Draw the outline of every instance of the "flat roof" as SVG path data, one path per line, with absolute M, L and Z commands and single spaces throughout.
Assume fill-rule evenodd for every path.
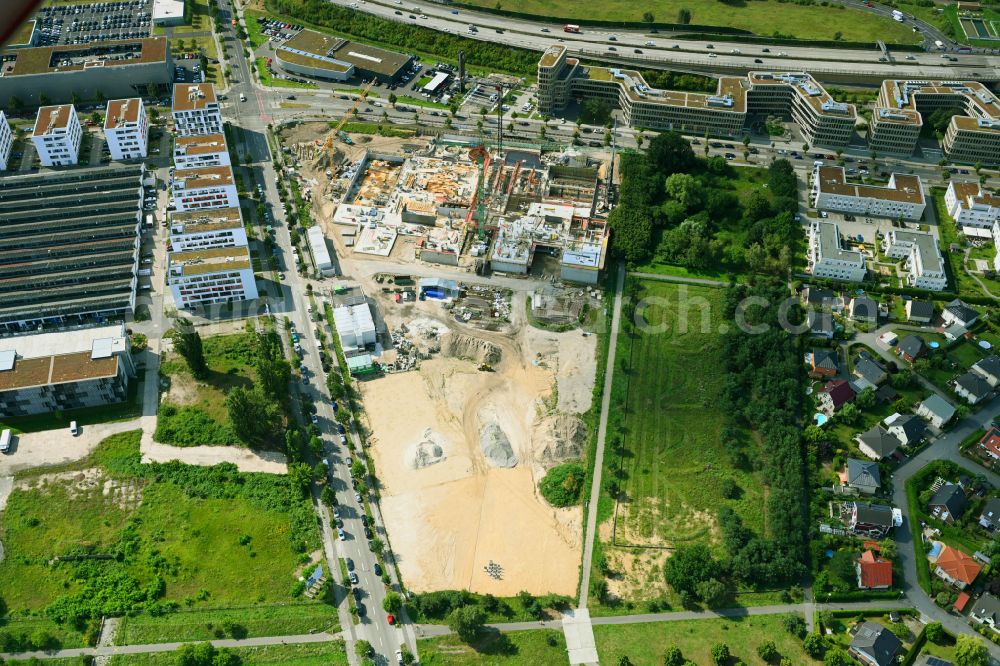
M 176 276 L 175 269 L 180 268 L 180 275 L 186 276 L 207 274 L 231 270 L 241 270 L 250 268 L 252 264 L 248 247 L 238 247 L 216 248 L 183 252 L 170 253 L 168 257 L 169 261 L 168 277 Z
M 700 109 L 724 112 L 743 113 L 746 109 L 746 93 L 745 80 L 738 77 L 723 77 L 719 79 L 717 92 L 713 94 L 665 90 L 651 87 L 638 71 L 618 68 L 587 67 L 578 73 L 591 80 L 613 82 L 622 87 L 632 100 L 670 106 Z
M 544 51 L 539 64 L 543 67 L 551 67 L 566 50 L 566 46 L 561 45 L 554 45 L 549 47 Z
M 880 186 L 856 184 L 847 182 L 844 167 L 836 166 L 822 166 L 817 168 L 817 176 L 820 192 L 828 194 L 856 197 L 861 197 L 919 204 L 924 203 L 924 197 L 919 176 L 893 173 L 887 186 Z
M 818 232 L 820 251 L 822 258 L 832 258 L 853 263 L 860 266 L 864 266 L 864 258 L 861 252 L 843 249 L 841 245 L 841 238 L 838 225 L 832 222 L 824 221 L 814 221 Z
M 179 83 L 174 85 L 172 111 L 188 111 L 205 109 L 208 105 L 217 103 L 214 87 L 211 83 Z
M 218 133 L 202 135 L 180 136 L 174 138 L 175 153 L 178 149 L 185 155 L 192 155 L 211 154 L 221 152 L 225 152 L 228 150 L 226 140 L 223 134 Z
M 183 18 L 184 12 L 185 0 L 154 0 L 152 11 L 152 21 L 163 21 L 175 18 Z
M 342 71 L 348 66 L 353 66 L 358 69 L 390 76 L 394 75 L 411 60 L 409 55 L 354 42 L 337 37 L 306 29 L 301 31 L 277 48 L 285 59 L 285 54 L 295 55 L 297 51 L 302 58 L 308 58 L 309 62 L 303 63 L 309 65 Z M 338 69 L 336 64 L 318 60 L 309 58 L 310 54 L 340 62 L 343 69 Z
M 118 374 L 118 358 L 113 353 L 126 351 L 128 346 L 124 323 L 111 326 L 25 335 L 0 339 L 0 354 L 6 358 L 11 354 L 15 355 L 13 367 L 5 364 L 0 372 L 0 391 L 17 389 L 113 376 Z M 98 347 L 103 351 L 98 354 L 93 351 Z M 59 354 L 53 354 L 52 350 L 59 350 Z
M 91 352 L 86 352 L 56 355 L 28 360 L 15 361 L 14 369 L 0 372 L 0 391 L 6 391 L 108 377 L 115 377 L 118 373 L 119 356 L 96 359 L 91 358 Z
M 51 356 L 54 349 L 62 353 L 91 352 L 95 340 L 105 339 L 126 338 L 126 329 L 124 323 L 97 327 L 31 334 L 0 338 L 0 353 L 7 351 L 14 351 L 19 359 L 27 359 Z
M 924 271 L 944 273 L 943 262 L 936 238 L 932 234 L 914 231 L 898 229 L 892 229 L 891 233 L 897 241 L 913 245 L 917 248 Z
M 234 181 L 233 173 L 231 166 L 218 166 L 214 167 L 204 167 L 176 170 L 173 176 L 174 181 L 182 181 L 183 189 L 188 190 L 231 185 Z
M 219 208 L 177 213 L 171 214 L 170 220 L 172 236 L 174 229 L 174 225 L 183 225 L 183 234 L 197 233 L 214 230 L 220 230 L 238 228 L 243 226 L 240 208 L 235 207 L 231 208 Z
M 137 123 L 143 106 L 141 98 L 124 99 L 110 100 L 107 104 L 105 121 L 104 126 L 105 129 L 114 129 L 120 125 L 131 124 Z
M 33 130 L 33 136 L 43 136 L 51 131 L 68 129 L 70 123 L 70 119 L 75 113 L 74 107 L 70 104 L 63 105 L 45 106 L 39 108 L 36 117 L 36 121 Z
M 970 199 L 972 205 L 983 205 L 995 208 L 1000 208 L 1000 196 L 984 190 L 978 182 L 972 181 L 951 181 L 950 185 L 954 190 L 956 198 L 966 207 L 970 205 Z
M 889 79 L 882 82 L 877 110 L 887 108 L 893 111 L 909 111 L 909 121 L 900 117 L 895 121 L 901 123 L 908 122 L 915 124 L 922 122 L 919 106 L 921 97 L 946 96 L 962 98 L 966 105 L 966 113 L 971 113 L 974 117 L 967 115 L 958 115 L 953 117 L 953 121 L 961 129 L 989 132 L 1000 131 L 1000 101 L 990 89 L 978 81 L 970 80 L 919 80 Z
M 165 37 L 141 38 L 143 39 L 106 41 L 82 45 L 66 45 L 4 50 L 1 54 L 15 59 L 0 63 L 0 76 L 15 76 L 62 72 L 80 71 L 92 67 L 121 67 L 167 61 L 168 43 Z
M 32 19 L 23 22 L 17 27 L 6 43 L 6 47 L 29 46 L 36 27 L 36 20 Z

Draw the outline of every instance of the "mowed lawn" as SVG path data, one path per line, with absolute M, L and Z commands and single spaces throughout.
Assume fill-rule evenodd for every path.
M 718 410 L 725 374 L 719 330 L 723 323 L 723 289 L 646 281 L 641 284 L 639 313 L 648 326 L 635 326 L 628 360 L 624 452 L 609 464 L 621 478 L 621 491 L 616 509 L 615 545 L 675 546 L 692 543 L 720 544 L 714 521 L 719 508 L 727 504 L 743 518 L 747 526 L 760 533 L 763 529 L 764 500 L 761 480 L 752 473 L 732 468 L 721 434 L 726 416 Z M 738 498 L 724 500 L 720 487 L 729 478 L 741 488 Z
M 711 650 L 716 643 L 726 643 L 733 657 L 729 663 L 750 666 L 769 666 L 757 655 L 756 648 L 767 640 L 773 640 L 781 656 L 789 658 L 792 663 L 801 666 L 821 663 L 810 658 L 803 650 L 801 640 L 787 632 L 783 627 L 780 614 L 732 619 L 719 619 L 621 625 L 595 625 L 593 628 L 600 664 L 618 664 L 622 656 L 627 656 L 634 666 L 652 666 L 662 664 L 664 651 L 673 644 L 680 648 L 684 658 L 700 666 L 712 665 Z
M 562 631 L 541 629 L 505 633 L 488 631 L 470 645 L 453 635 L 420 640 L 417 646 L 420 656 L 420 663 L 424 666 L 465 666 L 472 664 L 487 666 L 541 666 L 566 663 L 566 642 Z
M 866 11 L 816 5 L 806 6 L 767 0 L 756 0 L 739 4 L 708 0 L 693 2 L 686 0 L 648 0 L 642 4 L 623 0 L 582 4 L 574 0 L 506 0 L 499 5 L 505 10 L 570 19 L 642 21 L 645 12 L 651 12 L 657 21 L 666 23 L 675 22 L 681 9 L 688 9 L 691 13 L 691 24 L 738 28 L 769 37 L 774 31 L 801 39 L 833 40 L 839 31 L 843 40 L 873 42 L 881 39 L 889 43 L 919 43 L 919 36 L 908 27 L 887 18 L 876 16 Z M 498 4 L 493 0 L 465 0 L 468 4 L 492 8 Z M 583 25 L 584 34 L 591 29 Z
M 327 643 L 234 648 L 230 650 L 240 658 L 242 664 L 258 666 L 345 666 L 348 662 L 344 643 L 338 640 Z M 161 652 L 147 654 L 119 655 L 112 658 L 110 666 L 176 666 L 178 659 L 176 652 Z

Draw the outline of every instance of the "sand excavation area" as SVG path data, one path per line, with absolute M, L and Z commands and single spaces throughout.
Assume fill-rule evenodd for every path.
M 444 332 L 432 341 L 439 350 L 413 370 L 390 375 L 360 384 L 373 436 L 373 453 L 383 485 L 383 514 L 406 586 L 417 592 L 448 589 L 468 589 L 474 592 L 509 596 L 518 592 L 576 594 L 582 545 L 581 508 L 552 508 L 537 491 L 537 484 L 552 464 L 581 457 L 587 432 L 578 414 L 590 408 L 594 377 L 595 340 L 577 331 L 555 334 L 513 323 L 510 334 L 476 330 L 456 323 L 428 301 L 397 322 L 417 321 L 420 329 Z M 491 561 L 501 566 L 503 575 L 491 578 L 484 569 Z M 494 371 L 479 371 L 482 362 L 490 362 Z M 428 319 L 437 320 L 438 326 L 427 326 Z

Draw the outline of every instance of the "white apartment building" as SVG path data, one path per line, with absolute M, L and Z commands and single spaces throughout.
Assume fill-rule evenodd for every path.
M 239 206 L 238 194 L 231 167 L 223 166 L 179 170 L 174 171 L 171 181 L 171 192 L 174 204 L 178 212 L 217 208 L 231 208 Z
M 8 122 L 4 111 L 0 110 L 0 171 L 7 170 L 13 143 L 13 132 Z
M 73 104 L 39 107 L 33 131 L 32 140 L 43 167 L 77 165 L 82 135 L 82 128 Z
M 908 286 L 935 291 L 942 291 L 946 289 L 947 283 L 943 259 L 936 239 L 932 234 L 921 232 L 897 229 L 893 229 L 885 237 L 883 245 L 886 256 L 894 258 L 906 258 L 905 268 L 908 272 Z
M 239 207 L 234 208 L 218 208 L 179 213 L 173 213 L 170 218 L 170 233 L 168 251 L 175 252 L 185 252 L 204 249 L 227 247 L 243 247 L 248 245 L 246 232 Z
M 177 136 L 188 136 L 202 134 L 223 134 L 223 122 L 222 117 L 213 86 L 208 83 L 191 84 L 175 84 L 174 88 L 172 112 Z
M 176 169 L 185 169 L 205 167 L 229 166 L 231 163 L 225 136 L 221 134 L 208 134 L 206 135 L 178 136 L 174 139 L 173 160 Z
M 860 215 L 909 220 L 921 220 L 926 204 L 919 176 L 912 175 L 892 174 L 886 187 L 847 183 L 844 167 L 835 166 L 819 166 L 814 169 L 812 179 L 812 204 L 818 209 Z
M 841 240 L 838 225 L 832 222 L 815 221 L 810 224 L 808 255 L 809 270 L 814 276 L 846 281 L 858 282 L 863 280 L 867 271 L 864 255 L 859 251 L 846 250 L 841 247 Z
M 168 257 L 167 279 L 177 308 L 184 309 L 236 301 L 257 299 L 258 295 L 249 249 L 245 247 L 219 248 L 170 253 Z
M 104 132 L 111 157 L 114 161 L 146 158 L 148 154 L 149 121 L 142 98 L 110 100 L 107 104 L 104 126 Z
M 966 226 L 987 229 L 992 229 L 994 225 L 1000 218 L 1000 197 L 983 190 L 979 183 L 974 181 L 958 182 L 952 180 L 949 184 L 945 196 L 945 203 L 948 211 L 960 228 Z

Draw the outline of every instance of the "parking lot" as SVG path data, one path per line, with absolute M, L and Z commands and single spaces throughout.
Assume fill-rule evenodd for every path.
M 80 44 L 85 44 L 99 41 L 122 40 L 149 37 L 151 33 L 151 16 L 152 0 L 123 0 L 115 2 L 100 2 L 76 5 L 61 5 L 45 7 L 39 10 L 36 16 L 39 34 L 38 45 L 42 46 Z

